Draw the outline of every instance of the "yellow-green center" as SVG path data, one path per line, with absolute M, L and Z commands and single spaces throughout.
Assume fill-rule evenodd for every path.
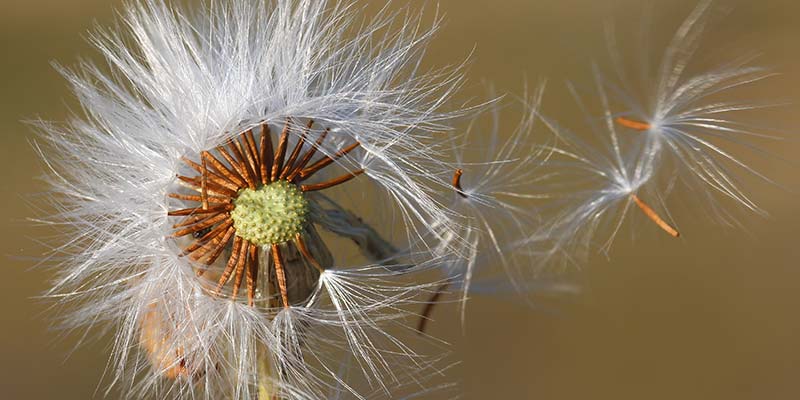
M 234 201 L 235 207 L 231 213 L 237 235 L 253 243 L 263 246 L 282 243 L 293 239 L 295 235 L 301 232 L 309 212 L 309 205 L 303 194 L 295 185 L 284 180 L 280 180 L 261 187 L 256 190 L 248 189 L 242 190 Z

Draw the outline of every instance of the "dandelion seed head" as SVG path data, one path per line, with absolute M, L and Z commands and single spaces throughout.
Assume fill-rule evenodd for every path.
M 448 122 L 466 111 L 443 108 L 464 81 L 461 66 L 423 72 L 419 62 L 440 21 L 425 29 L 418 13 L 384 10 L 363 23 L 350 2 L 296 0 L 203 2 L 191 10 L 160 0 L 145 0 L 127 5 L 117 30 L 100 30 L 91 37 L 107 65 L 84 62 L 64 72 L 83 108 L 65 124 L 40 123 L 41 135 L 49 148 L 39 151 L 51 171 L 56 214 L 44 219 L 73 231 L 55 251 L 59 274 L 50 293 L 73 310 L 62 321 L 69 330 L 102 324 L 115 332 L 109 376 L 116 387 L 125 384 L 130 397 L 251 399 L 268 382 L 275 396 L 293 399 L 322 398 L 333 385 L 357 396 L 358 390 L 342 383 L 337 350 L 360 360 L 360 370 L 376 388 L 405 360 L 418 360 L 416 355 L 382 325 L 428 283 L 406 285 L 395 281 L 425 268 L 390 269 L 408 242 L 392 243 L 381 235 L 403 230 L 409 239 L 428 238 L 426 221 L 439 220 L 441 232 L 454 232 L 459 225 L 446 206 L 435 199 L 426 173 L 439 165 L 436 152 L 419 145 L 432 136 L 449 129 Z M 383 204 L 363 204 L 403 216 L 387 226 L 371 227 L 358 213 L 332 200 L 332 195 L 365 180 Z M 363 260 L 349 258 L 328 244 L 331 235 L 351 240 L 376 266 L 367 274 L 356 273 Z

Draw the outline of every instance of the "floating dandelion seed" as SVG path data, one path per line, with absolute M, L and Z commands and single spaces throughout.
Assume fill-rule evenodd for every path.
M 771 183 L 770 179 L 742 161 L 728 147 L 738 147 L 751 151 L 755 148 L 751 142 L 753 138 L 780 139 L 757 131 L 754 127 L 740 120 L 740 115 L 746 112 L 774 106 L 773 104 L 731 100 L 736 91 L 756 84 L 775 75 L 765 68 L 750 65 L 753 57 L 744 57 L 695 74 L 688 73 L 693 57 L 700 47 L 700 40 L 707 27 L 709 15 L 713 9 L 711 0 L 705 0 L 700 2 L 676 31 L 662 56 L 656 72 L 644 69 L 640 76 L 630 76 L 624 66 L 623 56 L 619 52 L 613 29 L 608 29 L 611 56 L 620 81 L 616 82 L 596 72 L 603 85 L 599 90 L 607 91 L 613 101 L 607 104 L 616 124 L 622 128 L 636 132 L 638 141 L 643 142 L 643 149 L 657 169 L 675 168 L 680 179 L 702 190 L 694 192 L 707 199 L 716 215 L 727 221 L 733 221 L 733 215 L 716 205 L 715 194 L 729 198 L 742 207 L 758 213 L 764 213 L 741 185 L 734 173 L 740 171 Z
M 599 145 L 587 142 L 549 118 L 541 116 L 542 120 L 559 142 L 556 146 L 548 147 L 551 156 L 543 165 L 542 171 L 547 177 L 539 189 L 554 200 L 547 207 L 555 212 L 544 226 L 530 240 L 538 244 L 545 239 L 548 249 L 540 253 L 542 264 L 548 264 L 552 261 L 559 263 L 581 263 L 587 257 L 595 236 L 599 234 L 608 235 L 600 248 L 608 253 L 631 208 L 635 206 L 658 227 L 675 238 L 680 235 L 677 229 L 663 218 L 644 198 L 648 197 L 656 199 L 659 205 L 664 202 L 661 196 L 650 184 L 656 172 L 647 154 L 640 152 L 640 148 L 620 139 L 612 116 L 607 112 L 600 122 L 590 119 L 587 125 Z M 588 115 L 587 108 L 575 90 L 569 86 L 579 108 Z M 604 92 L 600 92 L 600 103 L 607 104 Z
M 547 118 L 542 118 L 564 145 L 553 152 L 559 155 L 551 164 L 556 176 L 572 181 L 572 186 L 554 182 L 549 188 L 561 194 L 562 201 L 556 203 L 557 212 L 541 235 L 555 242 L 552 253 L 564 259 L 579 258 L 585 255 L 595 233 L 606 231 L 610 233 L 601 249 L 608 251 L 630 208 L 635 205 L 654 224 L 673 237 L 681 236 L 667 211 L 665 197 L 672 191 L 676 181 L 700 185 L 691 193 L 708 201 L 715 215 L 731 222 L 732 214 L 717 205 L 716 195 L 720 194 L 753 211 L 762 212 L 741 187 L 734 171 L 743 170 L 771 183 L 771 180 L 737 158 L 717 141 L 755 149 L 746 139 L 766 136 L 754 132 L 752 127 L 733 119 L 737 113 L 760 109 L 771 105 L 732 101 L 725 98 L 735 89 L 756 83 L 773 75 L 762 68 L 748 66 L 749 58 L 740 59 L 703 73 L 691 75 L 687 73 L 692 57 L 697 51 L 712 1 L 701 1 L 672 37 L 654 78 L 646 74 L 640 77 L 651 93 L 644 98 L 636 95 L 634 77 L 627 75 L 613 38 L 613 31 L 609 31 L 612 56 L 621 83 L 615 83 L 608 79 L 594 65 L 595 95 L 602 110 L 601 118 L 588 117 L 588 125 L 601 146 L 589 144 Z M 584 116 L 593 115 L 573 87 L 569 86 Z
M 463 256 L 454 258 L 444 271 L 450 282 L 442 286 L 432 295 L 422 311 L 417 330 L 423 333 L 434 306 L 445 292 L 452 289 L 460 291 L 462 317 L 464 321 L 465 304 L 477 272 L 484 281 L 489 281 L 489 275 L 503 275 L 509 286 L 524 295 L 530 294 L 528 288 L 542 289 L 542 285 L 537 284 L 536 269 L 526 256 L 535 250 L 536 243 L 521 239 L 532 237 L 540 224 L 536 201 L 548 197 L 538 191 L 539 181 L 547 181 L 539 167 L 549 156 L 546 147 L 535 144 L 533 136 L 545 85 L 541 84 L 532 92 L 513 104 L 522 110 L 519 122 L 511 129 L 501 128 L 501 109 L 506 106 L 496 102 L 487 112 L 470 120 L 465 132 L 452 141 L 451 151 L 455 159 L 447 193 L 449 207 L 464 218 L 463 229 L 454 237 L 463 243 Z M 449 246 L 453 244 L 445 240 L 442 245 Z

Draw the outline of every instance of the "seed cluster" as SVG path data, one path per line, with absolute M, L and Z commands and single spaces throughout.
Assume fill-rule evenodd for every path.
M 171 211 L 167 215 L 184 217 L 182 221 L 174 225 L 173 237 L 193 236 L 193 242 L 185 248 L 183 255 L 204 266 L 196 272 L 201 275 L 229 248 L 230 254 L 214 293 L 220 295 L 225 285 L 232 280 L 233 285 L 231 297 L 235 299 L 245 279 L 249 304 L 254 305 L 256 283 L 259 277 L 259 259 L 261 250 L 269 247 L 270 269 L 263 275 L 275 277 L 274 285 L 285 308 L 290 306 L 281 245 L 291 240 L 307 262 L 321 272 L 323 268 L 309 251 L 304 239 L 304 227 L 309 222 L 309 204 L 303 192 L 324 190 L 344 183 L 362 174 L 364 170 L 356 170 L 321 183 L 303 184 L 311 177 L 359 147 L 360 143 L 356 142 L 331 155 L 327 155 L 311 162 L 330 130 L 325 129 L 314 143 L 305 141 L 315 122 L 309 121 L 300 134 L 293 150 L 289 152 L 289 136 L 296 123 L 288 117 L 278 140 L 277 147 L 273 147 L 269 125 L 263 124 L 258 142 L 252 130 L 248 130 L 226 144 L 200 154 L 200 163 L 184 158 L 184 162 L 199 174 L 193 177 L 177 176 L 182 183 L 199 194 L 192 195 L 170 192 L 169 197 L 200 204 L 194 207 Z
M 295 185 L 283 180 L 263 186 L 256 190 L 244 189 L 234 201 L 235 207 L 231 213 L 237 235 L 253 243 L 263 246 L 283 243 L 292 239 L 301 232 L 309 211 L 308 202 Z

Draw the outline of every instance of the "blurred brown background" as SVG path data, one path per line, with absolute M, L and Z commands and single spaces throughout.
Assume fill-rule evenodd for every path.
M 501 299 L 479 298 L 469 304 L 465 334 L 455 312 L 439 310 L 430 332 L 451 342 L 461 362 L 449 377 L 461 382 L 465 399 L 784 399 L 800 397 L 800 268 L 798 196 L 774 187 L 757 185 L 756 199 L 773 215 L 767 219 L 747 215 L 741 219 L 749 231 L 729 230 L 680 216 L 693 210 L 690 197 L 673 210 L 685 236 L 676 242 L 655 230 L 638 228 L 635 242 L 625 230 L 619 238 L 609 262 L 599 255 L 583 272 L 588 289 L 579 297 L 560 302 L 556 313 L 535 310 Z M 32 214 L 26 199 L 44 188 L 36 178 L 42 170 L 28 142 L 32 134 L 19 120 L 40 116 L 60 121 L 73 101 L 62 78 L 48 65 L 53 59 L 70 66 L 78 56 L 96 56 L 83 39 L 95 21 L 107 25 L 119 1 L 83 0 L 0 0 L 0 131 L 0 171 L 4 185 L 0 203 L 0 255 L 5 259 L 0 290 L 0 396 L 4 399 L 90 399 L 94 394 L 107 358 L 107 347 L 102 342 L 79 348 L 67 357 L 78 337 L 61 338 L 48 328 L 45 303 L 31 298 L 45 290 L 48 273 L 26 258 L 41 256 L 42 248 L 33 241 L 39 234 L 24 219 Z M 588 77 L 589 60 L 605 55 L 601 23 L 612 16 L 622 32 L 636 33 L 641 9 L 639 0 L 439 0 L 447 21 L 431 52 L 430 64 L 444 64 L 463 57 L 477 44 L 467 95 L 485 95 L 480 79 L 493 80 L 500 89 L 515 90 L 526 76 L 531 82 L 546 76 L 553 83 L 545 101 L 552 110 L 567 99 L 560 81 Z M 793 0 L 743 1 L 718 1 L 732 12 L 704 40 L 708 48 L 735 58 L 737 49 L 764 53 L 759 63 L 776 68 L 783 75 L 763 85 L 758 96 L 796 103 L 767 114 L 771 127 L 800 127 L 800 25 L 797 20 L 800 4 Z M 655 34 L 669 36 L 695 4 L 694 0 L 655 0 Z M 793 188 L 800 188 L 800 166 L 768 160 L 756 164 L 768 175 Z M 797 160 L 800 148 L 796 140 L 780 144 L 766 143 L 762 146 L 779 155 Z

